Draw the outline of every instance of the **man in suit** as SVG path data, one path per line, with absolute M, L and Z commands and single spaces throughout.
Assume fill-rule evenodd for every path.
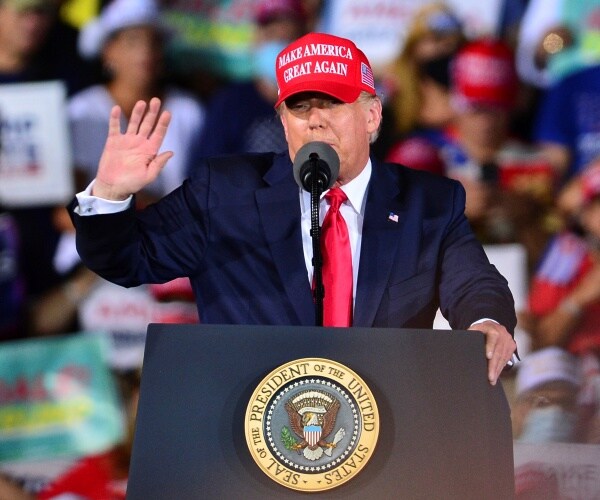
M 458 182 L 395 165 L 377 163 L 369 158 L 369 145 L 376 138 L 381 122 L 381 102 L 375 91 L 370 65 L 364 54 L 349 40 L 330 35 L 310 33 L 289 45 L 277 58 L 279 98 L 275 106 L 283 123 L 289 152 L 205 159 L 190 179 L 158 203 L 139 212 L 133 209 L 132 196 L 155 178 L 173 153 L 159 151 L 170 117 L 157 98 L 135 105 L 125 134 L 119 129 L 120 108 L 112 108 L 108 137 L 95 180 L 71 205 L 80 253 L 85 264 L 105 278 L 125 286 L 167 281 L 179 276 L 190 276 L 201 320 L 206 323 L 315 325 L 315 310 L 311 285 L 313 275 L 310 224 L 310 195 L 294 182 L 292 163 L 299 149 L 308 142 L 319 141 L 330 144 L 340 158 L 340 173 L 333 188 L 341 188 L 347 198 L 339 210 L 347 223 L 352 265 L 351 302 L 352 326 L 431 328 L 438 305 L 453 328 L 480 330 L 486 337 L 489 381 L 494 384 L 516 348 L 511 332 L 516 322 L 512 297 L 505 280 L 489 262 L 464 217 L 465 192 Z M 327 201 L 323 198 L 321 212 L 327 212 Z

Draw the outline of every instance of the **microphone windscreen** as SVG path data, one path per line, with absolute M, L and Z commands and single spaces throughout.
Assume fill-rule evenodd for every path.
M 306 186 L 306 166 L 310 166 L 311 155 L 315 155 L 319 161 L 318 165 L 320 177 L 326 180 L 326 185 L 324 185 L 323 190 L 331 188 L 337 179 L 339 174 L 339 166 L 340 162 L 339 157 L 334 149 L 329 144 L 319 141 L 313 141 L 302 146 L 297 152 L 294 160 L 293 167 L 294 178 L 299 186 L 304 189 L 310 191 L 310 186 Z

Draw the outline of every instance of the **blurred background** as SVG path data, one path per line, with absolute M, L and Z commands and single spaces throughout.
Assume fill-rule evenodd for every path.
M 188 279 L 124 289 L 100 279 L 80 262 L 65 205 L 92 180 L 105 140 L 110 109 L 116 103 L 124 109 L 123 127 L 136 100 L 159 96 L 174 116 L 163 147 L 177 153 L 157 181 L 136 198 L 140 208 L 168 193 L 197 168 L 198 158 L 214 154 L 286 150 L 282 128 L 273 108 L 277 95 L 274 66 L 276 54 L 292 40 L 312 30 L 350 37 L 370 58 L 385 111 L 380 137 L 372 147 L 372 157 L 460 180 L 467 193 L 466 215 L 491 260 L 508 279 L 518 311 L 517 342 L 521 361 L 500 377 L 512 410 L 517 498 L 600 499 L 600 0 L 485 0 L 449 0 L 445 2 L 401 0 L 0 0 L 0 499 L 63 498 L 124 499 L 148 323 L 200 323 Z M 434 328 L 448 328 L 440 313 Z

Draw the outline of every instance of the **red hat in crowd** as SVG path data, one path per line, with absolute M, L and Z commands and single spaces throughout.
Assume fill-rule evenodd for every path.
M 290 44 L 277 56 L 276 65 L 276 72 L 279 94 L 275 107 L 279 106 L 284 100 L 293 95 L 302 92 L 321 92 L 347 103 L 353 103 L 359 96 L 362 90 L 374 95 L 376 94 L 373 74 L 369 61 L 363 52 L 350 40 L 332 35 L 320 33 L 309 33 Z
M 301 0 L 260 0 L 257 5 L 257 9 L 255 19 L 258 24 L 266 24 L 277 19 L 286 18 L 297 19 L 303 22 L 307 16 Z
M 422 170 L 434 173 L 440 175 L 444 175 L 444 163 L 438 149 L 430 142 L 426 139 L 421 137 L 411 137 L 397 144 L 391 148 L 385 159 L 387 162 L 398 163 L 417 170 Z
M 583 203 L 587 204 L 595 198 L 600 196 L 600 161 L 598 161 L 586 168 L 581 175 L 581 182 Z
M 513 51 L 504 43 L 498 40 L 484 39 L 467 43 L 456 56 L 451 66 L 451 84 L 454 102 L 460 107 L 483 105 L 509 109 L 515 105 L 518 87 L 518 78 L 515 68 Z

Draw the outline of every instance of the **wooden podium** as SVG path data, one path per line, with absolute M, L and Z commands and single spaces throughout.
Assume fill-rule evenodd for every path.
M 500 383 L 493 387 L 488 382 L 483 336 L 480 332 L 365 328 L 334 328 L 271 326 L 171 325 L 152 324 L 148 329 L 127 499 L 279 499 L 315 497 L 347 499 L 509 499 L 514 497 L 513 446 L 509 406 Z M 370 387 L 379 409 L 380 431 L 372 458 L 356 477 L 334 489 L 309 494 L 284 487 L 267 476 L 254 461 L 247 446 L 244 428 L 245 411 L 253 392 L 264 376 L 279 366 L 299 358 L 323 358 L 339 362 L 355 371 Z

